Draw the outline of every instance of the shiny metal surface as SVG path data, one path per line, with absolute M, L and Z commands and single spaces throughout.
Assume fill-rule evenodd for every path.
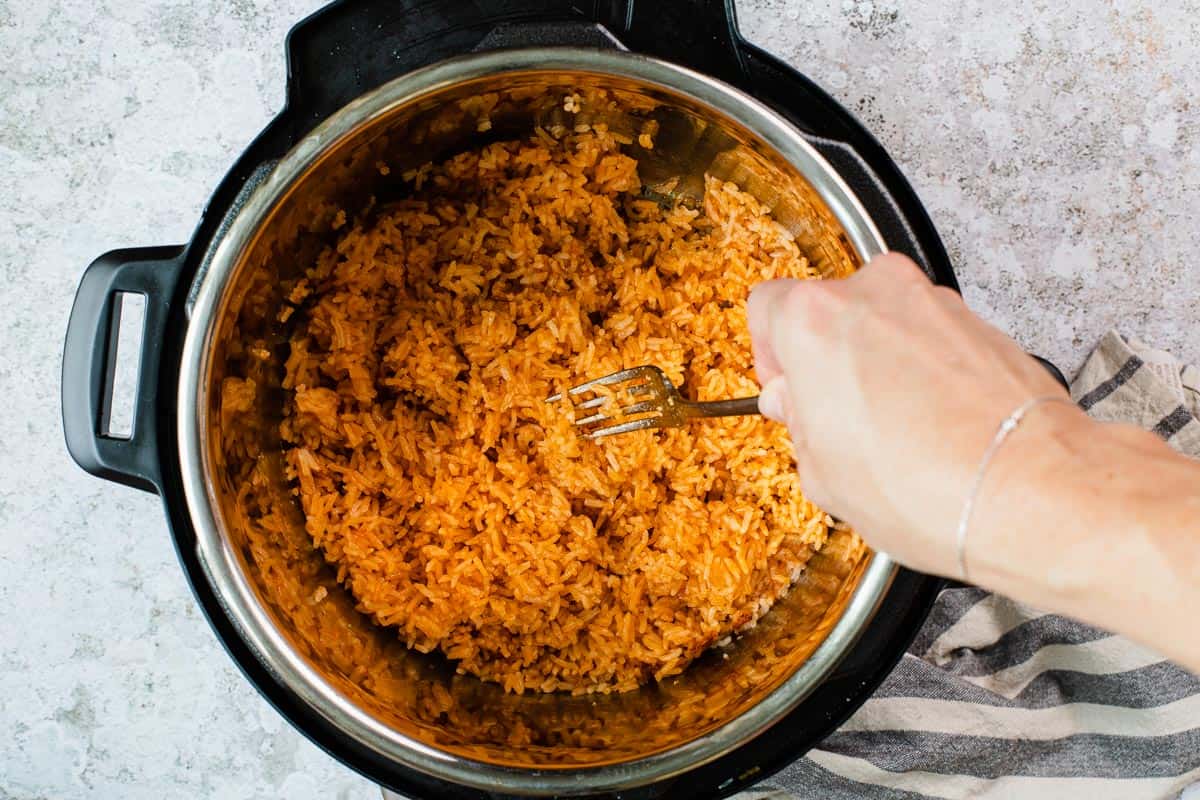
M 725 400 L 693 401 L 685 399 L 661 368 L 653 365 L 644 365 L 625 369 L 575 386 L 566 393 L 572 404 L 573 422 L 579 430 L 579 435 L 594 439 L 655 428 L 680 427 L 691 421 L 704 418 L 760 414 L 757 396 Z M 607 387 L 616 393 L 595 393 L 596 387 Z M 551 403 L 562 401 L 562 394 L 556 394 L 546 400 Z M 575 398 L 595 395 L 575 404 Z
M 896 568 L 885 555 L 866 551 L 850 533 L 838 532 L 813 560 L 794 591 L 723 655 L 702 659 L 677 678 L 635 692 L 601 697 L 513 696 L 464 675 L 435 658 L 411 653 L 361 616 L 310 543 L 283 475 L 273 430 L 281 404 L 278 380 L 286 350 L 286 324 L 275 317 L 279 296 L 334 234 L 338 212 L 388 198 L 388 175 L 471 146 L 482 138 L 526 134 L 536 125 L 560 125 L 563 93 L 581 91 L 595 116 L 616 131 L 653 121 L 657 126 L 655 149 L 636 153 L 648 189 L 685 202 L 695 198 L 705 172 L 732 180 L 770 207 L 825 275 L 843 275 L 885 248 L 879 233 L 844 183 L 793 127 L 766 107 L 712 78 L 644 57 L 609 51 L 527 49 L 466 56 L 406 75 L 355 101 L 317 128 L 276 166 L 227 225 L 191 295 L 193 303 L 181 361 L 177 436 L 186 499 L 206 575 L 242 636 L 277 679 L 351 739 L 395 762 L 455 783 L 514 794 L 573 795 L 645 785 L 704 764 L 756 736 L 801 702 L 848 650 L 888 586 Z M 226 379 L 254 382 L 253 409 L 240 409 L 223 390 Z

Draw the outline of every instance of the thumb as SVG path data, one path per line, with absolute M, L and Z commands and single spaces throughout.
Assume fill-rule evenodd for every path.
M 768 419 L 788 425 L 789 421 L 790 397 L 786 377 L 780 374 L 770 380 L 761 389 L 758 404 L 760 413 Z

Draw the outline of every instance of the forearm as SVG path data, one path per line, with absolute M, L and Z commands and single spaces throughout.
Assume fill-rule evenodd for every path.
M 879 256 L 845 281 L 770 281 L 755 287 L 747 308 L 764 413 L 788 425 L 795 447 L 797 468 L 808 498 L 857 529 L 870 544 L 914 569 L 952 575 L 960 568 L 955 553 L 958 522 L 984 453 L 1002 419 L 1034 397 L 1065 397 L 1060 386 L 1010 339 L 971 313 L 956 294 L 931 285 L 917 266 L 901 255 Z M 1200 673 L 1200 465 L 1176 454 L 1150 433 L 1096 423 L 1070 403 L 1043 403 L 1032 409 L 997 450 L 976 496 L 966 540 L 967 579 L 1047 610 L 1060 612 L 1130 636 Z
M 1005 447 L 982 487 L 968 543 L 972 581 L 1047 610 L 1064 613 L 1134 638 L 1195 671 L 1200 671 L 1200 464 L 1176 453 L 1151 434 L 1127 427 L 1095 423 L 1073 409 L 1048 407 L 1038 411 Z

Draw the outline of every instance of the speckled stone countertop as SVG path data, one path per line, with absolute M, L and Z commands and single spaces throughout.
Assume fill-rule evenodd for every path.
M 222 173 L 283 101 L 283 35 L 319 0 L 150 2 L 142 0 L 0 0 L 0 332 L 0 388 L 7 413 L 0 415 L 0 620 L 0 798 L 375 798 L 377 790 L 294 733 L 239 675 L 196 610 L 177 564 L 157 498 L 87 477 L 69 461 L 61 441 L 58 393 L 61 343 L 77 279 L 91 258 L 113 247 L 184 242 Z M 1200 9 L 1194 0 L 1065 0 L 1027 3 L 741 0 L 743 32 L 813 77 L 866 121 L 912 179 L 950 249 L 969 305 L 1071 372 L 1104 331 L 1112 326 L 1200 362 L 1200 71 L 1196 67 Z

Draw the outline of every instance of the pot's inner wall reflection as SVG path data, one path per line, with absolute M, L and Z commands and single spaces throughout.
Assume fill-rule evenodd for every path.
M 444 658 L 407 651 L 394 632 L 377 627 L 359 612 L 305 532 L 303 515 L 285 478 L 277 430 L 283 404 L 280 383 L 288 353 L 288 325 L 278 319 L 283 297 L 335 236 L 334 220 L 395 197 L 404 171 L 490 141 L 527 136 L 536 127 L 602 123 L 627 136 L 646 188 L 666 201 L 696 201 L 706 173 L 734 182 L 769 206 L 777 220 L 795 234 L 807 256 L 828 277 L 846 276 L 857 262 L 840 226 L 807 183 L 745 130 L 719 119 L 698 103 L 665 92 L 643 90 L 623 79 L 585 74 L 529 73 L 461 84 L 394 110 L 350 137 L 308 171 L 276 205 L 237 268 L 222 300 L 207 395 L 209 446 L 223 534 L 237 553 L 263 605 L 297 651 L 354 703 L 397 730 L 433 746 L 491 763 L 554 768 L 628 761 L 693 740 L 748 710 L 790 676 L 827 635 L 856 584 L 868 554 L 856 535 L 836 531 L 790 593 L 750 631 L 725 649 L 710 651 L 679 676 L 634 692 L 604 696 L 514 695 L 456 671 Z M 583 111 L 569 117 L 562 107 L 567 94 L 583 95 Z M 645 150 L 636 143 L 648 121 L 656 127 L 654 149 Z

